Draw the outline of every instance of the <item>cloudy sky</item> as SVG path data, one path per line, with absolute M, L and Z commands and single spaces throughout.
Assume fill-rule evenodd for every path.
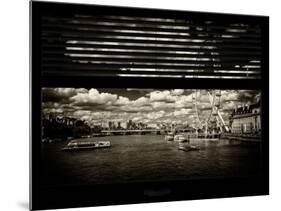
M 91 125 L 102 124 L 107 126 L 109 121 L 121 122 L 121 126 L 125 127 L 125 123 L 131 120 L 148 124 L 150 126 L 154 126 L 158 124 L 168 124 L 172 123 L 183 124 L 193 124 L 195 111 L 194 107 L 194 99 L 197 99 L 197 107 L 200 119 L 204 121 L 211 111 L 211 107 L 210 98 L 206 90 L 185 90 L 181 89 L 167 90 L 143 89 L 103 89 L 67 88 L 43 88 L 43 101 L 42 106 L 43 114 L 47 114 L 53 112 L 87 121 Z M 235 108 L 243 104 L 249 104 L 257 102 L 260 96 L 260 92 L 253 90 L 221 90 L 221 97 L 216 96 L 220 90 L 213 90 L 213 98 L 216 104 L 220 101 L 220 111 L 226 122 L 230 113 Z

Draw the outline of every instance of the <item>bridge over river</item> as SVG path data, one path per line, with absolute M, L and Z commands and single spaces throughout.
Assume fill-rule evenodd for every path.
M 101 133 L 105 135 L 122 135 L 139 134 L 143 135 L 148 134 L 165 134 L 169 132 L 171 130 L 167 129 L 122 129 L 118 129 L 116 130 L 102 130 Z M 191 132 L 187 129 L 177 129 L 176 132 Z

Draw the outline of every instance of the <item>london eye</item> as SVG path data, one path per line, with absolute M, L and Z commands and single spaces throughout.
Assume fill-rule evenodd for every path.
M 204 131 L 205 133 L 206 134 L 210 132 L 228 132 L 229 130 L 228 126 L 226 125 L 224 120 L 220 112 L 221 106 L 221 98 L 222 94 L 221 90 L 194 90 L 192 94 L 193 119 L 193 123 L 192 124 L 196 131 Z

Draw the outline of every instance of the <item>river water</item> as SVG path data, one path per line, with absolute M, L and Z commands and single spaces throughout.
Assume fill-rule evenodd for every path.
M 82 151 L 68 152 L 60 150 L 68 143 L 67 141 L 49 144 L 42 144 L 41 153 L 41 183 L 43 186 L 64 185 L 98 184 L 107 183 L 123 183 L 143 181 L 151 181 L 191 179 L 222 177 L 233 177 L 254 176 L 260 173 L 260 167 L 261 153 L 260 144 L 247 143 L 225 140 L 213 141 L 195 140 L 190 143 L 199 146 L 201 150 L 187 152 L 178 150 L 178 143 L 165 141 L 163 135 L 125 135 L 123 136 L 111 136 L 90 138 L 98 141 L 103 140 L 107 140 L 111 142 L 111 147 L 109 148 Z

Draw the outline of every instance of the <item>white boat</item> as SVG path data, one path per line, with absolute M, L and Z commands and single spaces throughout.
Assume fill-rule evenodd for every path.
M 110 141 L 102 141 L 84 140 L 72 140 L 74 141 L 70 141 L 62 150 L 67 151 L 75 150 L 92 149 L 102 148 L 106 148 L 111 146 Z
M 187 142 L 190 140 L 183 134 L 179 134 L 174 136 L 174 141 L 177 142 L 184 143 L 182 142 Z

